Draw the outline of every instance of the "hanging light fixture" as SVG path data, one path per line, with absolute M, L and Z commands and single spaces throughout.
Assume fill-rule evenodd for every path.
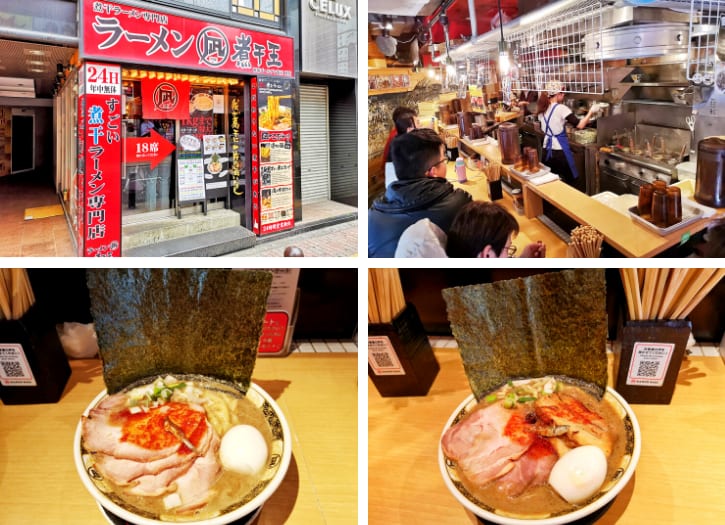
M 501 5 L 501 0 L 497 0 L 500 34 L 500 39 L 498 47 L 499 52 L 498 63 L 501 74 L 506 75 L 510 72 L 511 63 L 509 54 L 508 45 L 504 38 L 503 27 L 503 17 Z

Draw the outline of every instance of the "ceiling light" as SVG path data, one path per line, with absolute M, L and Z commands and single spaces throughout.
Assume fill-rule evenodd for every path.
M 46 66 L 46 62 L 37 60 L 26 60 L 26 63 L 30 65 Z
M 37 68 L 29 68 L 28 71 L 30 72 L 39 73 L 43 73 L 48 71 L 44 68 L 39 68 L 35 67 Z
M 499 43 L 499 56 L 498 63 L 500 72 L 504 75 L 508 74 L 510 70 L 511 65 L 511 61 L 509 55 L 507 44 L 504 40 Z
M 27 50 L 26 48 L 25 52 L 26 54 L 36 56 L 44 56 L 46 55 L 45 51 L 41 50 L 37 50 L 33 49 Z

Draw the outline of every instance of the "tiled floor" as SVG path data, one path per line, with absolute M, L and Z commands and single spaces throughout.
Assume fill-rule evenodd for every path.
M 58 204 L 59 200 L 50 177 L 42 174 L 35 173 L 0 177 L 0 257 L 73 257 L 75 252 L 65 215 L 24 221 L 25 209 L 30 208 Z M 358 253 L 357 221 L 352 221 L 269 242 L 260 242 L 254 247 L 228 256 L 281 256 L 286 246 L 299 244 L 306 256 L 354 256 Z M 300 228 L 317 221 L 350 214 L 356 211 L 355 207 L 332 201 L 305 204 L 302 211 L 304 220 L 297 224 Z
M 39 219 L 25 220 L 25 209 L 35 207 L 59 204 L 59 200 L 50 177 L 35 173 L 33 174 L 23 174 L 0 177 L 0 257 L 67 257 L 75 255 L 67 222 L 64 215 Z

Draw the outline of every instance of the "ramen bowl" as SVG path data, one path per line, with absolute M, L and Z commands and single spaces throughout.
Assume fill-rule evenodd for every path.
M 271 118 L 269 114 L 269 110 L 267 106 L 260 107 L 259 118 L 259 127 L 264 130 L 279 131 L 291 129 L 292 117 L 292 113 L 291 108 L 283 105 L 279 105 L 278 110 L 278 114 L 276 119 Z
M 110 481 L 105 478 L 96 465 L 96 457 L 83 446 L 83 420 L 79 421 L 75 434 L 73 454 L 76 467 L 83 484 L 99 505 L 112 515 L 135 525 L 155 525 L 179 522 L 197 525 L 222 525 L 237 521 L 254 514 L 274 493 L 283 481 L 291 461 L 292 445 L 289 427 L 281 410 L 269 394 L 253 382 L 244 397 L 252 405 L 248 410 L 258 412 L 258 418 L 266 428 L 259 428 L 260 432 L 270 437 L 266 462 L 256 474 L 248 489 L 237 493 L 231 491 L 231 501 L 227 503 L 216 513 L 197 519 L 187 515 L 180 519 L 170 520 L 145 508 L 136 506 L 125 497 L 121 497 Z M 86 418 L 92 410 L 109 397 L 105 389 L 90 403 L 82 415 Z M 206 378 L 214 385 L 215 379 Z
M 555 525 L 569 523 L 589 517 L 598 512 L 605 512 L 607 507 L 627 484 L 633 475 L 641 453 L 641 432 L 635 415 L 628 403 L 615 391 L 608 387 L 603 398 L 622 420 L 624 425 L 624 454 L 619 464 L 614 466 L 614 474 L 606 478 L 600 489 L 580 505 L 570 510 L 548 513 L 527 514 L 524 503 L 520 505 L 520 512 L 503 511 L 479 499 L 466 488 L 453 462 L 445 457 L 442 446 L 439 442 L 438 461 L 445 485 L 458 502 L 466 509 L 486 522 L 508 525 Z M 472 393 L 456 408 L 446 423 L 441 437 L 441 441 L 446 431 L 476 409 L 479 404 Z

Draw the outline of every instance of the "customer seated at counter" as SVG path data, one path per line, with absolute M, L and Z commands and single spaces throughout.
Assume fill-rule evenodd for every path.
M 447 235 L 428 219 L 423 219 L 406 229 L 401 236 L 395 253 L 396 257 L 504 258 L 513 257 L 517 247 L 511 243 L 520 230 L 515 217 L 502 207 L 495 203 L 479 201 L 472 201 L 464 206 L 456 216 Z M 528 245 L 523 249 L 520 257 L 544 258 L 546 253 L 546 246 L 539 241 Z
M 397 179 L 394 166 L 390 154 L 390 146 L 394 138 L 404 134 L 418 127 L 418 114 L 416 109 L 403 106 L 399 106 L 393 111 L 392 118 L 394 125 L 389 135 L 384 148 L 383 157 L 385 164 L 385 188 L 393 181 Z
M 382 195 L 374 201 L 368 213 L 368 256 L 377 258 L 384 257 L 394 257 L 399 238 L 405 229 L 419 220 L 427 218 L 445 233 L 450 227 L 457 212 L 462 206 L 471 201 L 471 196 L 463 190 L 457 189 L 446 180 L 447 162 L 444 141 L 430 128 L 420 128 L 396 137 L 391 144 L 391 155 L 398 179 L 390 184 Z
M 563 181 L 572 186 L 577 186 L 575 180 L 581 175 L 577 171 L 566 132 L 566 123 L 578 129 L 584 129 L 594 113 L 598 111 L 598 105 L 594 103 L 587 114 L 581 119 L 577 118 L 563 102 L 565 97 L 564 91 L 565 87 L 559 80 L 552 80 L 547 84 L 546 91 L 539 96 L 537 104 L 537 113 L 541 128 L 545 135 L 543 146 L 545 152 L 543 162 L 547 166 L 551 168 L 552 172 L 558 174 Z

